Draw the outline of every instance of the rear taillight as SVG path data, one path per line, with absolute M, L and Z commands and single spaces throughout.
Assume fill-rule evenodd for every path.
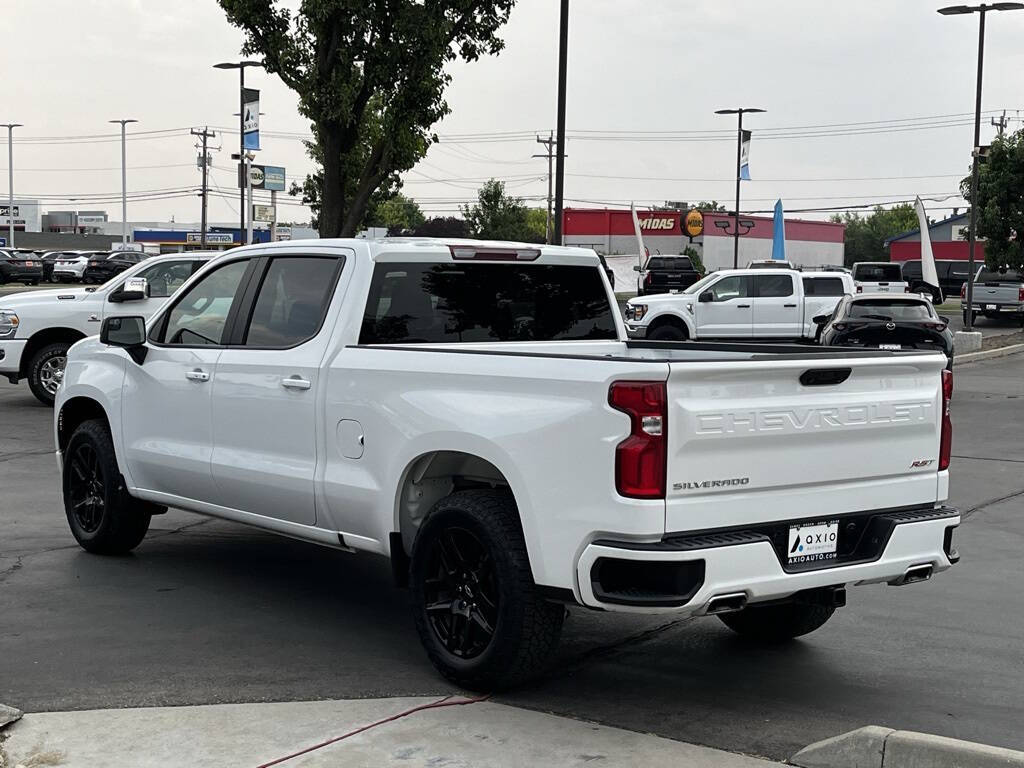
M 911 293 L 912 291 L 911 287 L 908 285 L 907 284 L 904 288 L 904 292 L 907 293 Z
M 635 498 L 665 498 L 667 421 L 666 411 L 667 395 L 665 382 L 635 381 L 619 381 L 612 384 L 609 390 L 609 404 L 630 416 L 630 435 L 617 445 L 615 455 L 615 481 L 617 491 L 621 496 Z
M 952 431 L 952 425 L 950 411 L 951 398 L 953 393 L 953 373 L 948 370 L 942 370 L 942 411 L 941 434 L 938 470 L 945 470 L 949 467 L 951 455 Z
M 962 300 L 966 299 L 967 286 L 966 282 L 961 286 L 960 293 L 960 297 Z
M 652 281 L 652 275 L 649 271 L 645 276 L 644 280 L 644 284 L 647 285 L 651 285 Z
M 834 330 L 845 331 L 848 326 L 848 324 L 840 322 L 831 324 Z
M 856 287 L 856 292 L 858 293 L 862 293 L 863 291 L 863 287 L 859 285 L 857 286 Z
M 1018 301 L 1024 303 L 1024 284 L 1022 284 L 1019 288 L 1018 297 Z

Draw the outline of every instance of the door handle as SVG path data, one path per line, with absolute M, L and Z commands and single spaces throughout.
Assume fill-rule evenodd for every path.
M 784 307 L 787 308 L 796 308 L 797 305 L 795 304 L 784 304 Z
M 747 304 L 739 304 L 738 303 L 737 308 L 750 308 L 751 305 Z
M 303 379 L 297 376 L 293 376 L 288 378 L 283 379 L 281 383 L 284 388 L 300 390 L 309 390 L 311 387 L 311 383 L 309 380 Z
M 205 382 L 209 380 L 210 374 L 200 369 L 194 369 L 185 373 L 186 378 L 192 381 Z

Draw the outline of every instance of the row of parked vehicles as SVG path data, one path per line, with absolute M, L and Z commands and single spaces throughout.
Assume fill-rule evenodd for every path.
M 0 248 L 0 283 L 19 282 L 29 285 L 36 285 L 42 282 L 59 283 L 81 282 L 87 284 L 100 284 L 145 259 L 147 254 L 138 251 L 124 250 L 105 251 L 101 250 L 58 250 L 44 251 L 16 248 Z
M 847 585 L 921 582 L 958 561 L 953 539 L 960 512 L 948 506 L 952 376 L 940 351 L 784 345 L 631 340 L 598 255 L 587 249 L 457 240 L 333 240 L 253 245 L 218 255 L 182 254 L 154 257 L 96 288 L 59 289 L 0 299 L 0 370 L 14 381 L 47 368 L 66 517 L 74 539 L 89 553 L 122 554 L 142 543 L 153 516 L 177 507 L 344 551 L 389 557 L 396 582 L 410 589 L 413 623 L 432 663 L 457 685 L 488 691 L 514 686 L 542 673 L 553 660 L 568 605 L 606 611 L 719 617 L 730 629 L 753 641 L 778 642 L 815 631 L 846 603 Z M 688 297 L 699 330 L 705 308 L 728 327 L 727 310 L 750 314 L 761 298 L 774 324 L 804 336 L 814 327 L 820 300 L 849 297 L 849 275 L 778 270 L 745 270 L 707 277 Z

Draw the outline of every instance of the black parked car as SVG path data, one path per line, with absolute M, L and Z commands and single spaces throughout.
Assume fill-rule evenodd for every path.
M 831 315 L 815 316 L 814 321 L 818 326 L 817 336 L 821 344 L 828 346 L 869 347 L 894 350 L 911 349 L 943 351 L 952 366 L 954 336 L 948 327 L 948 319 L 937 314 L 931 303 L 925 299 L 911 294 L 889 296 L 866 294 L 844 297 Z
M 132 266 L 145 259 L 145 255 L 136 251 L 117 251 L 107 254 L 96 254 L 90 257 L 83 274 L 83 283 L 103 283 Z
M 649 257 L 638 284 L 638 295 L 665 293 L 672 291 L 681 291 L 698 281 L 702 277 L 693 266 L 689 257 L 680 255 L 664 256 L 659 255 Z
M 959 294 L 968 277 L 968 262 L 960 260 L 936 260 L 936 271 L 943 297 L 954 297 Z M 912 293 L 927 292 L 923 280 L 921 260 L 912 260 L 902 263 L 902 272 L 904 281 L 908 283 Z
M 41 281 L 43 272 L 41 260 L 34 256 L 28 257 L 22 252 L 13 252 L 9 249 L 0 249 L 0 284 L 11 282 L 21 282 L 28 285 L 36 285 Z

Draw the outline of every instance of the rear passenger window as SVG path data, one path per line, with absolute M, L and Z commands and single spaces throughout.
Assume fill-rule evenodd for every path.
M 760 297 L 785 297 L 793 295 L 794 289 L 792 276 L 783 274 L 781 275 L 757 275 L 753 277 L 756 288 L 756 295 Z
M 845 290 L 842 279 L 837 277 L 821 278 L 814 278 L 804 277 L 803 280 L 804 291 L 806 296 L 841 296 L 845 294 Z
M 245 346 L 264 347 L 292 347 L 307 341 L 317 334 L 326 315 L 342 260 L 335 257 L 278 257 L 271 261 L 262 280 L 244 340 Z
M 375 266 L 360 337 L 360 344 L 443 342 L 532 341 L 618 338 L 609 300 L 598 267 L 564 265 L 379 263 Z

